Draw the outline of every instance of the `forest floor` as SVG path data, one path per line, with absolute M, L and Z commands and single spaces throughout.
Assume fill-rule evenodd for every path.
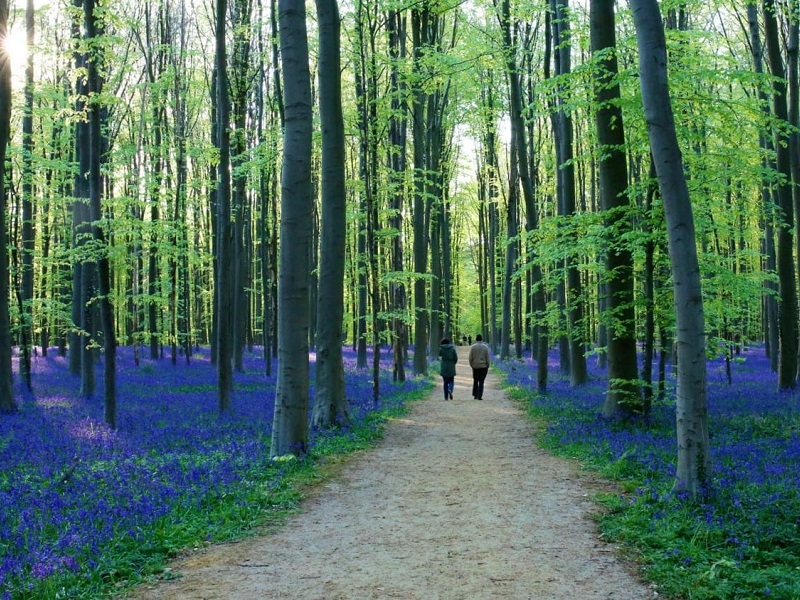
M 611 485 L 581 471 L 573 462 L 551 456 L 537 446 L 534 426 L 500 388 L 497 377 L 490 373 L 482 402 L 471 398 L 471 373 L 465 362 L 466 348 L 459 348 L 462 355 L 453 401 L 444 401 L 441 382 L 426 400 L 415 402 L 407 416 L 390 421 L 378 446 L 345 459 L 335 475 L 316 486 L 285 525 L 272 532 L 235 543 L 215 545 L 179 559 L 170 568 L 172 579 L 144 584 L 127 595 L 132 600 L 250 600 L 260 598 L 314 600 L 397 599 L 415 600 L 548 599 L 591 600 L 595 599 L 640 600 L 657 596 L 653 588 L 638 578 L 634 567 L 623 560 L 616 548 L 600 539 L 592 515 L 599 510 L 591 497 Z

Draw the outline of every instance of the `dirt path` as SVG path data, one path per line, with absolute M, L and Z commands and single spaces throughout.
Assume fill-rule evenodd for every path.
M 532 426 L 498 387 L 495 375 L 489 375 L 483 401 L 472 400 L 470 370 L 460 361 L 454 401 L 443 401 L 441 383 L 427 400 L 416 403 L 410 415 L 392 422 L 379 446 L 352 459 L 337 476 L 304 503 L 301 511 L 275 534 L 215 547 L 177 562 L 172 569 L 183 577 L 140 587 L 130 599 L 225 600 L 268 598 L 313 600 L 394 599 L 417 600 L 454 599 L 610 599 L 641 600 L 655 596 L 618 558 L 613 548 L 599 540 L 592 520 L 594 484 L 570 463 L 550 456 L 535 446 Z

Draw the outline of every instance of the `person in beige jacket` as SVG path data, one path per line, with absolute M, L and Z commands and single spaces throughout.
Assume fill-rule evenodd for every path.
M 490 362 L 490 353 L 488 345 L 482 341 L 482 335 L 479 334 L 475 336 L 476 342 L 471 346 L 468 357 L 469 364 L 472 369 L 473 377 L 473 398 L 479 400 L 483 400 L 484 382 L 489 370 Z

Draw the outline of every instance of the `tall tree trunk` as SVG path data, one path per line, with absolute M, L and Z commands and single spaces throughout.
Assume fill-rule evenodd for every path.
M 232 303 L 233 307 L 232 347 L 233 367 L 238 373 L 244 371 L 243 354 L 246 344 L 249 308 L 247 280 L 250 266 L 252 262 L 252 250 L 245 243 L 245 228 L 249 226 L 249 208 L 246 189 L 247 179 L 244 164 L 247 159 L 247 110 L 250 97 L 251 79 L 250 69 L 251 25 L 252 6 L 250 0 L 234 0 L 233 46 L 231 70 L 233 74 L 231 78 L 233 125 L 231 156 L 232 167 L 233 269 Z
M 11 102 L 12 98 L 11 67 L 9 54 L 4 51 L 0 53 L 0 412 L 6 413 L 15 411 L 17 407 L 13 392 L 12 357 L 12 344 L 10 324 L 8 230 L 7 216 L 6 161 L 7 149 L 10 139 Z M 8 28 L 9 6 L 8 0 L 0 0 L 0 47 L 5 48 L 8 37 Z
M 22 125 L 23 165 L 22 200 L 21 278 L 20 301 L 20 375 L 28 391 L 32 390 L 31 371 L 31 356 L 33 341 L 33 320 L 32 307 L 34 291 L 34 263 L 35 243 L 33 193 L 33 107 L 35 32 L 33 0 L 26 0 L 26 26 L 28 54 L 25 75 L 25 87 L 24 94 L 25 108 Z
M 706 354 L 704 313 L 692 207 L 677 138 L 667 79 L 666 39 L 657 0 L 630 0 L 637 36 L 640 82 L 649 138 L 664 203 L 669 237 L 669 250 L 672 269 L 678 349 L 678 375 L 676 413 L 678 450 L 676 476 L 673 489 L 694 498 L 702 497 L 707 491 L 711 478 L 711 471 L 706 384 Z
M 535 190 L 532 169 L 532 156 L 528 149 L 533 147 L 532 140 L 529 140 L 523 117 L 523 94 L 519 68 L 516 57 L 518 45 L 512 35 L 510 4 L 508 0 L 501 2 L 500 22 L 502 31 L 506 70 L 508 75 L 512 134 L 513 145 L 517 158 L 516 162 L 525 205 L 525 230 L 529 235 L 538 228 L 539 223 L 538 208 L 535 201 Z M 542 288 L 542 277 L 541 268 L 537 260 L 535 248 L 528 246 L 526 260 L 532 267 L 532 284 L 536 288 L 532 303 L 538 322 L 536 338 L 540 346 L 536 348 L 538 387 L 540 392 L 544 392 L 547 384 L 547 365 L 548 339 L 547 328 L 544 321 L 545 305 L 545 297 Z
M 778 373 L 779 346 L 778 319 L 779 311 L 776 296 L 779 290 L 773 281 L 768 281 L 764 284 L 769 292 L 764 296 L 766 349 L 770 360 L 770 367 L 773 372 Z M 776 262 L 773 227 L 774 213 L 774 203 L 772 187 L 764 175 L 761 186 L 761 195 L 764 213 L 764 226 L 763 249 L 766 271 L 776 272 Z M 757 4 L 755 0 L 747 3 L 748 28 L 755 73 L 763 75 L 763 47 L 761 42 Z M 761 133 L 759 137 L 759 145 L 765 156 L 771 155 L 775 152 L 771 136 Z M 759 102 L 766 118 L 770 115 L 768 96 L 760 85 L 758 91 Z M 775 169 L 775 164 L 769 164 L 768 159 L 763 158 L 764 173 Z
M 92 305 L 96 267 L 95 263 L 87 257 L 83 248 L 92 234 L 88 180 L 90 173 L 90 126 L 88 118 L 77 121 L 75 133 L 75 157 L 77 164 L 77 171 L 74 181 L 73 228 L 74 243 L 77 250 L 78 258 L 74 265 L 73 282 L 73 322 L 80 333 L 70 342 L 75 344 L 73 353 L 77 352 L 79 357 L 74 360 L 81 378 L 80 396 L 84 398 L 94 397 L 96 385 L 93 340 L 96 333 Z M 89 92 L 87 77 L 78 77 L 76 81 L 76 113 L 81 114 L 87 113 Z M 80 48 L 83 42 L 80 38 L 84 11 L 82 0 L 73 0 L 73 6 L 77 9 L 74 14 L 73 30 L 75 48 Z M 74 57 L 78 72 L 88 72 L 89 56 L 82 50 L 76 49 Z
M 796 385 L 798 364 L 798 336 L 796 279 L 795 274 L 793 229 L 794 225 L 791 168 L 791 156 L 787 128 L 779 127 L 776 134 L 777 168 L 782 177 L 777 186 L 777 195 L 780 210 L 776 218 L 778 233 L 777 264 L 781 302 L 779 324 L 780 346 L 779 378 L 778 385 L 779 389 L 794 389 Z M 778 123 L 788 123 L 788 115 L 786 95 L 787 89 L 774 0 L 763 0 L 765 39 L 773 81 L 773 111 Z
M 520 133 L 512 129 L 512 141 L 511 145 L 508 202 L 506 214 L 506 230 L 505 263 L 503 279 L 502 316 L 500 355 L 501 359 L 508 359 L 510 354 L 512 314 L 513 274 L 516 268 L 517 257 L 515 239 L 518 234 L 518 216 L 519 162 L 516 150 L 518 146 L 515 137 Z
M 590 7 L 591 48 L 598 61 L 598 67 L 595 73 L 596 125 L 601 157 L 598 164 L 599 176 L 600 203 L 605 215 L 606 231 L 610 232 L 607 247 L 606 263 L 608 282 L 604 285 L 608 313 L 613 315 L 613 323 L 608 332 L 608 388 L 603 411 L 606 417 L 616 417 L 641 410 L 641 393 L 637 383 L 638 373 L 635 327 L 633 256 L 625 241 L 631 229 L 627 194 L 627 171 L 622 111 L 619 105 L 620 91 L 617 76 L 618 72 L 615 29 L 614 0 L 591 0 Z
M 656 243 L 655 232 L 661 229 L 655 226 L 656 221 L 653 210 L 653 200 L 657 192 L 657 176 L 654 163 L 651 156 L 649 161 L 648 182 L 644 203 L 644 212 L 646 223 L 646 228 L 650 233 L 645 243 L 644 251 L 645 255 L 644 299 L 645 303 L 645 324 L 642 373 L 641 378 L 644 383 L 643 401 L 647 411 L 652 406 L 653 394 L 653 377 L 652 372 L 656 346 L 655 336 L 656 332 L 656 310 L 655 297 L 656 283 L 655 260 Z
M 309 299 L 308 258 L 311 241 L 311 224 L 309 218 L 313 211 L 313 200 L 311 175 L 312 133 L 312 109 L 305 10 L 303 0 L 279 0 L 279 28 L 284 81 L 284 92 L 286 121 L 282 179 L 280 249 L 278 288 L 279 305 L 278 334 L 278 370 L 271 450 L 271 456 L 306 453 L 308 443 L 309 347 Z
M 313 426 L 322 427 L 349 421 L 345 388 L 342 349 L 342 326 L 344 315 L 345 238 L 346 230 L 345 137 L 342 105 L 340 55 L 340 23 L 336 0 L 316 0 L 318 22 L 319 54 L 319 104 L 322 139 L 322 171 L 321 175 L 322 201 L 318 308 L 317 333 L 317 353 L 315 399 L 312 420 Z
M 103 149 L 108 145 L 103 143 L 103 120 L 101 103 L 103 83 L 100 74 L 103 66 L 100 52 L 94 52 L 88 59 L 88 88 L 90 95 L 89 114 L 89 192 L 94 239 L 102 250 L 97 263 L 98 269 L 98 284 L 100 296 L 100 314 L 103 331 L 104 369 L 104 419 L 111 429 L 116 429 L 117 423 L 116 372 L 116 358 L 117 346 L 111 284 L 112 280 L 105 234 L 100 224 L 102 217 L 102 183 L 101 170 L 103 158 Z M 95 0 L 84 0 L 87 37 L 91 46 L 102 34 L 102 24 L 95 8 Z
M 399 274 L 405 271 L 403 237 L 403 214 L 405 210 L 405 189 L 407 116 L 405 112 L 404 96 L 406 89 L 400 78 L 400 61 L 406 58 L 406 22 L 403 12 L 393 10 L 388 12 L 387 27 L 389 42 L 389 52 L 392 59 L 390 74 L 391 112 L 389 123 L 389 175 L 391 179 L 391 210 L 389 223 L 395 234 L 392 240 L 391 257 L 392 271 Z M 390 293 L 392 302 L 393 360 L 393 381 L 403 382 L 406 378 L 405 369 L 407 338 L 405 319 L 407 296 L 404 281 L 397 279 L 390 283 Z
M 585 338 L 584 307 L 585 301 L 582 296 L 582 285 L 576 257 L 569 257 L 566 266 L 566 282 L 565 299 L 569 330 L 570 376 L 572 385 L 581 385 L 588 381 L 585 353 L 586 342 Z M 566 101 L 561 90 L 557 98 L 559 134 L 556 139 L 560 147 L 558 167 L 559 171 L 558 182 L 561 188 L 560 199 L 561 215 L 568 218 L 576 216 L 576 198 L 575 169 L 573 163 L 573 125 L 571 111 L 565 108 Z M 553 37 L 556 44 L 555 57 L 556 75 L 560 77 L 569 75 L 571 71 L 571 50 L 568 0 L 551 0 L 555 33 Z
M 368 270 L 367 230 L 369 197 L 373 190 L 371 172 L 369 167 L 371 153 L 374 149 L 370 115 L 374 105 L 374 79 L 371 68 L 372 56 L 368 54 L 370 41 L 374 39 L 374 27 L 371 23 L 370 16 L 363 0 L 358 0 L 356 4 L 356 51 L 358 58 L 355 76 L 355 80 L 359 135 L 358 169 L 363 186 L 360 196 L 356 246 L 357 276 L 357 287 L 355 335 L 356 341 L 357 367 L 364 370 L 367 366 Z
M 217 196 L 218 265 L 217 290 L 217 355 L 218 395 L 218 409 L 221 414 L 231 410 L 231 392 L 233 384 L 232 364 L 233 354 L 233 314 L 234 250 L 233 227 L 231 216 L 230 129 L 230 102 L 227 69 L 226 30 L 227 8 L 227 0 L 217 0 L 216 22 L 217 130 L 219 149 Z
M 428 272 L 428 258 L 425 186 L 426 171 L 425 124 L 425 102 L 421 82 L 417 81 L 414 85 L 412 100 L 413 120 L 414 199 L 413 222 L 413 260 L 416 277 L 414 284 L 414 372 L 419 375 L 427 374 L 427 353 L 429 323 L 428 308 L 426 298 L 426 281 L 423 275 Z M 427 4 L 423 3 L 422 7 L 412 9 L 412 32 L 414 65 L 413 69 L 418 78 L 421 74 L 423 50 L 427 43 L 427 34 L 429 14 Z

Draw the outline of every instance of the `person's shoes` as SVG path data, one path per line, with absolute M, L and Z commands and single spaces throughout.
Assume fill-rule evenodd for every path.
M 453 400 L 453 394 L 452 390 L 449 394 L 449 399 L 452 400 Z

